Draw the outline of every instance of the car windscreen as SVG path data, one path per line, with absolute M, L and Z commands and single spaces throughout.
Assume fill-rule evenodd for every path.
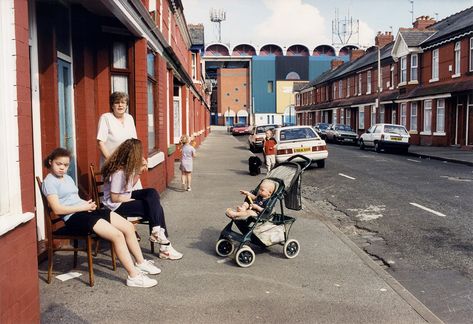
M 343 131 L 353 131 L 351 127 L 346 125 L 339 125 L 335 128 L 338 130 Z
M 329 124 L 319 124 L 317 127 L 322 130 L 324 130 L 328 128 L 329 126 Z
M 408 134 L 405 128 L 400 126 L 390 125 L 385 125 L 384 130 L 385 133 L 395 134 L 399 134 L 406 135 Z
M 268 125 L 266 126 L 258 126 L 256 129 L 256 133 L 264 133 L 268 130 L 273 130 L 275 127 L 275 125 Z
M 294 129 L 289 129 L 281 130 L 280 133 L 280 140 L 283 141 L 295 140 L 306 139 L 318 139 L 318 135 L 310 128 L 292 128 Z

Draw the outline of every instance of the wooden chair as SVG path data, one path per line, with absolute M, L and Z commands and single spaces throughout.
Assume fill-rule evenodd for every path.
M 36 176 L 36 180 L 40 190 L 43 203 L 45 210 L 45 219 L 48 255 L 48 276 L 47 280 L 48 284 L 51 283 L 52 277 L 53 261 L 54 251 L 74 251 L 74 259 L 73 268 L 77 268 L 77 259 L 78 251 L 84 251 L 87 253 L 87 257 L 89 274 L 89 284 L 92 288 L 94 285 L 93 258 L 92 257 L 92 245 L 94 241 L 98 241 L 99 237 L 95 233 L 90 233 L 86 235 L 75 233 L 65 226 L 63 219 L 55 214 L 50 207 L 46 197 L 42 190 L 42 182 L 40 178 Z M 54 247 L 53 240 L 69 240 L 73 242 L 73 247 L 68 246 L 62 247 Z M 116 271 L 116 258 L 112 243 L 111 245 L 111 254 L 113 270 Z M 86 245 L 85 247 L 79 247 L 78 242 L 81 240 L 85 241 Z
M 89 177 L 89 184 L 90 186 L 89 191 L 92 199 L 96 202 L 97 206 L 103 206 L 102 199 L 104 194 L 103 191 L 103 187 L 104 181 L 103 183 L 102 175 L 100 171 L 96 171 L 92 162 L 89 168 L 90 168 Z M 135 225 L 140 224 L 147 224 L 149 227 L 149 233 L 151 234 L 152 229 L 150 226 L 149 221 L 138 216 L 128 215 L 120 215 L 127 218 L 126 219 Z M 155 243 L 150 241 L 150 245 L 151 253 L 155 254 Z M 138 233 L 139 232 L 135 232 L 138 240 L 140 241 L 141 239 Z

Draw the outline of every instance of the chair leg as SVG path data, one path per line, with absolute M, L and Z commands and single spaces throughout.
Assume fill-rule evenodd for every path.
M 50 284 L 52 279 L 53 260 L 53 253 L 54 255 L 52 240 L 48 240 L 48 272 L 47 283 Z
M 96 240 L 95 241 L 95 248 L 93 256 L 96 257 L 98 255 L 100 240 L 98 239 Z
M 78 250 L 78 240 L 73 240 L 74 253 L 73 268 L 75 269 L 77 266 Z
M 110 244 L 111 256 L 113 269 L 115 272 L 117 268 L 116 265 L 116 256 L 115 252 L 114 245 L 111 241 Z
M 150 240 L 150 245 L 151 253 L 154 254 L 155 252 L 155 243 L 151 241 Z M 152 228 L 150 224 L 149 229 L 149 233 L 151 237 L 152 232 Z
M 94 276 L 93 269 L 92 250 L 92 239 L 89 235 L 87 238 L 87 256 L 88 260 L 89 276 L 90 287 L 93 287 L 94 285 Z

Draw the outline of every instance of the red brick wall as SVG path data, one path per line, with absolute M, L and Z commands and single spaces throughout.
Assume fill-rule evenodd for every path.
M 0 270 L 0 323 L 39 323 L 40 319 L 37 257 L 36 226 L 34 220 L 21 225 L 14 230 L 0 237 Z

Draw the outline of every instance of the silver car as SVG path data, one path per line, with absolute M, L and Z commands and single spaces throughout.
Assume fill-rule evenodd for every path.
M 332 124 L 326 131 L 326 141 L 337 143 L 348 143 L 357 144 L 358 139 L 358 135 L 349 125 L 339 124 Z

